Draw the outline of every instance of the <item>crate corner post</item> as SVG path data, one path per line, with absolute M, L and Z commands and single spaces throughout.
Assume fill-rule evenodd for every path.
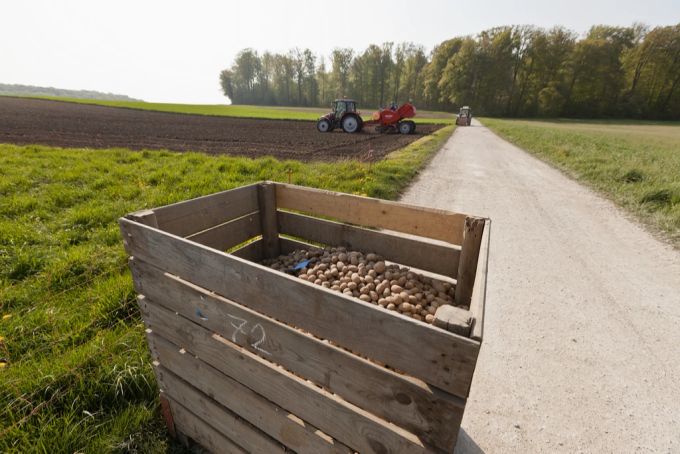
M 269 181 L 265 181 L 257 184 L 258 202 L 260 214 L 262 237 L 262 248 L 264 258 L 272 258 L 277 257 L 280 253 L 280 244 L 277 214 L 276 191 L 277 184 Z

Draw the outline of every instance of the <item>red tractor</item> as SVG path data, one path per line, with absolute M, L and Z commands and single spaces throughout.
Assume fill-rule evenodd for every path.
M 416 113 L 415 107 L 410 103 L 406 103 L 399 107 L 394 104 L 389 108 L 380 110 L 372 115 L 372 119 L 364 122 L 356 108 L 356 101 L 349 99 L 336 99 L 332 105 L 333 111 L 321 117 L 317 123 L 317 129 L 321 132 L 328 132 L 332 131 L 336 128 L 342 128 L 343 131 L 349 133 L 356 133 L 361 131 L 365 125 L 376 125 L 376 131 L 381 132 L 398 132 L 404 134 L 411 134 L 415 132 L 416 125 L 413 121 L 404 119 L 415 117 Z

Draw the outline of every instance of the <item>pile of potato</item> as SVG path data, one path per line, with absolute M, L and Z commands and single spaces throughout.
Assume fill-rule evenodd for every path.
M 310 282 L 382 307 L 388 310 L 396 311 L 420 321 L 432 323 L 437 308 L 445 304 L 454 305 L 454 288 L 450 283 L 437 280 L 412 272 L 408 268 L 394 264 L 386 264 L 382 257 L 373 253 L 364 254 L 357 251 L 348 251 L 342 247 L 319 250 L 297 250 L 287 255 L 282 255 L 277 258 L 265 260 L 263 264 L 277 270 L 290 273 Z M 297 265 L 309 259 L 309 264 L 300 269 L 294 269 Z

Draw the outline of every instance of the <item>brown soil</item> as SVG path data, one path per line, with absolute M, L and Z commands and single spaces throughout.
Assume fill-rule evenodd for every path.
M 329 133 L 318 133 L 314 122 L 250 119 L 155 112 L 36 99 L 0 97 L 0 143 L 37 144 L 65 147 L 92 148 L 166 149 L 176 151 L 196 151 L 217 154 L 228 154 L 252 157 L 273 156 L 282 159 L 293 159 L 307 161 L 332 161 L 348 158 L 366 161 L 381 159 L 388 153 L 440 128 L 436 125 L 418 125 L 416 135 L 377 134 L 369 127 L 361 134 L 347 134 L 340 131 Z

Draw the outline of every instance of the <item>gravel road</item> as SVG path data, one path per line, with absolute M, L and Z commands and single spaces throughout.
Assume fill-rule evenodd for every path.
M 404 202 L 487 216 L 492 219 L 491 243 L 484 339 L 456 453 L 501 453 L 516 452 L 575 453 L 680 452 L 680 253 L 655 238 L 608 201 L 502 139 L 475 121 L 472 127 L 460 127 L 404 196 Z

